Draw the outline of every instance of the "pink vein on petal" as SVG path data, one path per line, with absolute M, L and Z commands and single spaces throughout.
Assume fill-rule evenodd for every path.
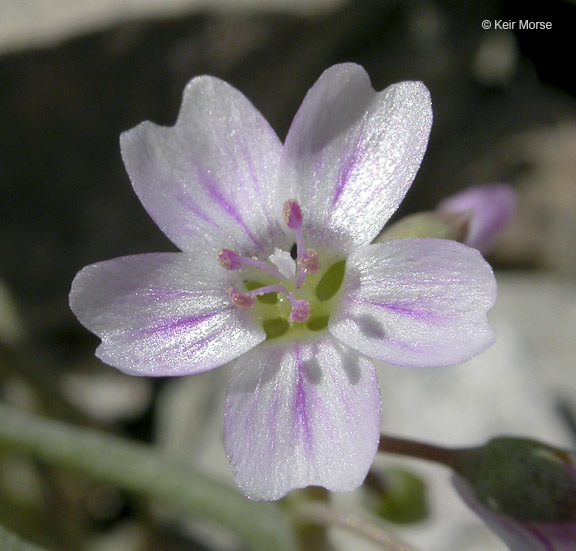
M 215 200 L 225 213 L 239 225 L 258 248 L 262 248 L 262 244 L 254 235 L 248 227 L 240 214 L 226 199 L 220 192 L 216 183 L 210 175 L 206 171 L 201 171 L 199 179 L 203 186 L 208 192 L 211 198 Z
M 430 311 L 418 309 L 414 306 L 418 306 L 417 301 L 411 302 L 401 302 L 384 303 L 369 301 L 362 301 L 377 307 L 386 309 L 398 314 L 407 316 L 414 319 L 427 322 L 437 322 L 445 320 L 447 317 Z
M 308 401 L 304 387 L 304 377 L 300 347 L 296 344 L 294 354 L 295 352 L 296 368 L 296 386 L 294 398 L 294 410 L 297 414 L 299 420 L 303 431 L 304 444 L 307 450 L 311 449 L 313 445 L 313 436 L 307 409 L 308 405 Z
M 194 328 L 201 323 L 206 321 L 222 313 L 222 311 L 210 312 L 191 317 L 175 319 L 148 329 L 144 332 L 151 334 L 166 334 L 169 336 L 176 336 L 186 331 Z
M 175 194 L 175 198 L 184 206 L 184 208 L 199 218 L 206 223 L 212 226 L 221 229 L 223 228 L 201 210 L 198 207 L 196 203 L 192 201 L 190 197 L 183 192 Z
M 363 129 L 362 129 L 356 141 L 356 143 L 353 149 L 346 157 L 342 164 L 339 174 L 339 178 L 332 202 L 333 208 L 339 200 L 344 190 L 347 185 L 352 174 L 358 164 L 361 160 L 360 146 L 363 139 L 362 135 Z
M 348 155 L 343 164 L 339 173 L 339 177 L 338 182 L 332 201 L 333 208 L 339 200 L 358 162 L 359 155 L 356 149 L 352 154 Z
M 554 547 L 550 541 L 535 529 L 530 527 L 526 527 L 526 531 L 533 537 L 541 543 L 546 551 L 554 551 Z
M 164 299 L 169 300 L 179 298 L 187 298 L 206 297 L 206 291 L 176 290 L 152 288 L 151 289 L 147 289 L 140 294 L 141 297 L 150 298 L 155 300 Z

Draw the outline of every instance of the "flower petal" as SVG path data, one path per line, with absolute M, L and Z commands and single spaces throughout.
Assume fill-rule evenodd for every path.
M 480 502 L 474 494 L 474 490 L 466 480 L 455 474 L 452 478 L 453 484 L 461 498 L 473 511 L 479 515 L 489 528 L 495 532 L 508 546 L 511 551 L 571 551 L 575 550 L 576 534 L 576 520 L 563 522 L 545 522 L 541 523 L 517 520 L 491 510 Z
M 513 187 L 507 184 L 485 184 L 472 187 L 443 200 L 438 207 L 439 213 L 454 214 L 461 214 L 470 213 L 469 227 L 465 238 L 464 243 L 479 250 L 484 253 L 490 250 L 501 233 L 515 215 L 517 198 Z
M 335 244 L 347 250 L 370 242 L 379 232 L 401 202 L 415 176 L 426 148 L 432 120 L 431 102 L 428 90 L 421 82 L 405 82 L 393 85 L 378 93 L 373 90 L 366 72 L 358 65 L 349 63 L 330 67 L 319 79 L 308 93 L 294 120 L 287 137 L 282 156 L 281 174 L 285 179 L 280 195 L 280 203 L 286 199 L 295 198 L 299 200 L 304 212 L 305 230 L 314 244 L 329 245 Z
M 237 357 L 265 339 L 264 331 L 252 323 L 251 313 L 233 306 L 227 294 L 232 274 L 218 267 L 215 257 L 189 259 L 182 253 L 165 253 L 124 257 L 87 266 L 76 275 L 70 295 L 70 306 L 82 324 L 103 339 L 96 353 L 101 360 L 129 374 L 153 376 L 170 376 L 191 374 L 215 368 Z
M 226 246 L 242 254 L 271 254 L 274 245 L 281 246 L 283 232 L 272 207 L 272 198 L 282 144 L 264 118 L 240 92 L 224 82 L 212 77 L 203 76 L 191 80 L 185 90 L 183 102 L 176 125 L 170 128 L 159 126 L 147 121 L 121 135 L 122 155 L 134 188 L 146 209 L 165 234 L 183 251 L 195 252 L 200 238 L 204 248 L 211 247 L 214 252 Z
M 342 289 L 341 308 L 330 320 L 329 328 L 332 334 L 350 346 L 369 356 L 395 365 L 421 367 L 443 366 L 461 363 L 487 348 L 496 338 L 488 324 L 486 314 L 496 299 L 496 285 L 492 270 L 477 250 L 449 240 L 415 238 L 394 240 L 360 248 L 349 257 Z
M 379 440 L 381 407 L 379 387 L 372 362 L 327 335 L 317 340 L 276 344 L 271 342 L 257 348 L 234 362 L 225 408 L 225 445 L 237 482 L 247 496 L 255 499 L 278 500 L 292 489 L 315 485 L 323 486 L 334 491 L 349 491 L 361 485 L 374 458 Z

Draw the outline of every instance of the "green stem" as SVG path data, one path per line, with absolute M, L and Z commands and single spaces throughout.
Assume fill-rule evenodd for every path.
M 0 549 L 3 551 L 45 551 L 44 549 L 36 545 L 26 542 L 4 528 L 5 527 L 0 526 Z
M 333 551 L 334 549 L 329 539 L 328 534 L 327 525 L 305 517 L 306 516 L 292 515 L 294 526 L 299 549 L 310 551 Z M 330 496 L 328 491 L 320 487 L 310 487 L 294 491 L 284 498 L 282 504 L 286 506 L 289 512 L 298 511 L 302 504 L 306 504 L 311 502 L 328 504 Z
M 382 453 L 392 453 L 435 462 L 450 468 L 454 468 L 459 457 L 464 450 L 447 448 L 406 439 L 384 435 L 381 435 L 378 451 Z
M 387 526 L 377 519 L 357 516 L 347 511 L 342 510 L 323 502 L 311 501 L 299 504 L 292 512 L 295 519 L 300 522 L 319 524 L 334 528 L 338 527 L 354 533 L 375 544 L 385 551 L 416 551 L 415 549 L 390 532 Z
M 84 475 L 158 501 L 192 515 L 210 519 L 231 530 L 254 551 L 293 551 L 296 547 L 293 533 L 281 511 L 275 504 L 250 502 L 235 490 L 196 471 L 189 465 L 165 456 L 144 445 L 133 443 L 90 429 L 80 429 L 58 422 L 24 413 L 8 406 L 0 405 L 0 447 L 26 453 L 40 460 L 56 466 L 72 469 Z

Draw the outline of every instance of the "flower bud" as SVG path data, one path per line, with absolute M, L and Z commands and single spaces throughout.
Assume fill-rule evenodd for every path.
M 507 184 L 485 184 L 469 188 L 446 199 L 440 203 L 436 211 L 441 217 L 445 216 L 452 217 L 460 215 L 468 218 L 466 231 L 463 237 L 462 242 L 485 253 L 493 247 L 498 237 L 511 221 L 516 211 L 516 194 L 513 188 Z
M 457 474 L 454 479 L 455 487 L 463 499 L 509 546 L 512 551 L 566 551 L 575 549 L 576 535 L 576 454 L 558 449 L 533 440 L 503 437 L 494 439 L 482 447 L 462 451 L 455 467 Z
M 375 241 L 379 242 L 385 240 L 405 238 L 435 238 L 455 240 L 477 249 L 484 253 L 489 252 L 504 229 L 508 226 L 516 211 L 516 193 L 509 184 L 486 184 L 469 188 L 442 201 L 434 211 L 416 213 L 403 218 L 387 227 Z
M 439 216 L 438 213 L 432 211 L 416 213 L 402 218 L 389 226 L 376 238 L 376 242 L 387 240 L 409 238 L 429 238 L 450 239 L 462 242 L 468 230 L 467 226 L 468 216 L 455 216 L 451 217 L 443 216 Z

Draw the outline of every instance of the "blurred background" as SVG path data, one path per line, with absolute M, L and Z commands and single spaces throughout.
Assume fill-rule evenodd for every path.
M 175 250 L 149 218 L 132 191 L 119 155 L 118 134 L 146 119 L 165 125 L 174 124 L 186 81 L 199 74 L 217 75 L 243 91 L 283 138 L 304 95 L 323 70 L 335 63 L 352 60 L 364 66 L 377 90 L 402 80 L 423 80 L 431 91 L 435 118 L 429 148 L 415 182 L 396 217 L 433 208 L 443 198 L 470 185 L 509 181 L 519 193 L 519 212 L 489 258 L 499 273 L 501 299 L 493 317 L 501 335 L 499 345 L 465 371 L 444 370 L 438 375 L 382 369 L 386 429 L 410 436 L 427 435 L 447 444 L 472 444 L 503 429 L 574 447 L 576 289 L 576 89 L 572 59 L 576 4 L 569 0 L 549 0 L 544 5 L 502 0 L 467 1 L 445 0 L 123 0 L 0 0 L 0 394 L 5 402 L 80 425 L 95 426 L 145 442 L 154 442 L 229 477 L 219 431 L 225 375 L 206 375 L 181 382 L 129 378 L 102 364 L 92 355 L 98 341 L 78 323 L 68 308 L 68 293 L 74 274 L 86 264 L 128 254 Z M 120 549 L 124 550 L 237 549 L 237 544 L 202 526 L 186 525 L 149 509 L 133 497 L 4 454 L 0 456 L 0 523 L 51 549 Z M 401 528 L 426 551 L 472 551 L 504 548 L 465 515 L 460 528 L 449 525 L 465 511 L 441 510 L 448 497 L 431 487 L 430 501 L 437 521 Z M 550 21 L 550 30 L 482 29 L 482 21 Z M 186 447 L 202 441 L 209 427 L 216 451 L 194 454 Z M 423 407 L 432 412 L 433 430 L 422 424 Z M 56 527 L 47 511 L 57 511 Z

